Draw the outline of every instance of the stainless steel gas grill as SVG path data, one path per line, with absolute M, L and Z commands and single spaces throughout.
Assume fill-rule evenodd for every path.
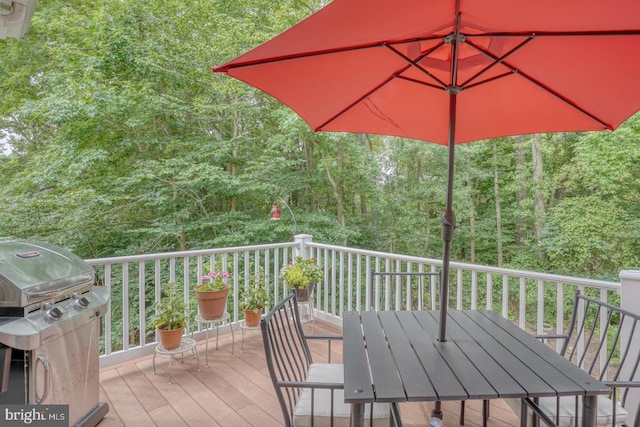
M 77 256 L 57 246 L 22 240 L 0 240 L 0 404 L 69 405 L 69 425 L 95 426 L 109 410 L 107 404 L 99 402 L 99 354 L 100 318 L 104 315 L 110 294 L 106 288 L 94 286 L 94 273 L 92 268 Z

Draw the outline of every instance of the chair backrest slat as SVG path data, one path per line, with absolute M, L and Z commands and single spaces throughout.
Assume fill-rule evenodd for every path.
M 261 321 L 261 328 L 267 364 L 273 384 L 285 418 L 285 426 L 293 427 L 293 415 L 295 406 L 302 392 L 302 388 L 281 386 L 282 382 L 301 382 L 305 381 L 310 364 L 313 363 L 311 353 L 304 336 L 299 316 L 297 302 L 293 292 L 277 304 Z

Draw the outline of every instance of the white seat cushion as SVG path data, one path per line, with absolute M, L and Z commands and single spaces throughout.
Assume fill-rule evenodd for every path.
M 571 427 L 575 426 L 575 396 L 564 396 L 560 398 L 560 412 L 559 427 Z M 598 396 L 597 421 L 597 426 L 611 426 L 613 415 L 612 401 L 606 397 L 602 395 Z M 556 412 L 556 397 L 545 397 L 539 399 L 538 407 L 555 422 Z M 626 422 L 628 414 L 626 410 L 618 404 L 616 404 L 616 425 L 620 425 Z M 516 414 L 520 416 L 521 404 L 520 399 L 505 399 L 505 401 Z M 580 427 L 582 420 L 582 399 L 578 399 L 578 424 Z M 533 426 L 531 417 L 527 421 L 527 426 Z M 529 408 L 528 415 L 532 417 L 532 412 Z
M 344 383 L 344 370 L 342 364 L 331 364 L 315 363 L 310 366 L 307 381 L 311 382 Z M 320 427 L 331 426 L 331 390 L 314 389 L 314 427 Z M 294 426 L 299 427 L 311 427 L 311 389 L 304 389 L 298 400 L 294 413 Z M 333 400 L 333 409 L 334 427 L 350 427 L 351 404 L 345 404 L 343 390 L 335 390 Z M 388 427 L 390 423 L 390 404 L 373 404 L 373 415 L 374 419 L 373 426 L 378 427 Z M 371 404 L 365 404 L 365 420 L 369 420 Z M 369 425 L 368 421 L 364 424 Z

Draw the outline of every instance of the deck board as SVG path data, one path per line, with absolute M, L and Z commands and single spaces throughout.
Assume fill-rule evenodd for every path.
M 200 356 L 200 371 L 197 370 L 197 360 L 185 354 L 183 365 L 178 357 L 172 364 L 173 384 L 168 384 L 168 357 L 156 357 L 156 375 L 153 374 L 152 355 L 147 356 L 114 366 L 100 369 L 100 400 L 109 403 L 110 411 L 98 427 L 194 426 L 203 427 L 232 427 L 245 426 L 275 427 L 284 425 L 281 411 L 270 380 L 263 351 L 261 335 L 256 331 L 247 331 L 244 338 L 244 351 L 241 353 L 241 334 L 236 332 L 235 355 L 231 356 L 232 340 L 230 334 L 220 335 L 218 351 L 209 343 L 209 368 L 205 367 L 205 341 L 197 342 Z M 433 405 L 429 403 L 402 403 L 401 408 L 404 427 L 415 427 L 427 425 Z M 491 403 L 489 427 L 519 427 L 519 419 L 502 400 L 496 400 Z M 466 406 L 465 427 L 478 427 L 482 426 L 480 401 L 469 401 Z M 458 427 L 460 408 L 459 402 L 443 402 L 444 427 Z M 317 319 L 312 333 L 325 335 L 340 334 L 340 328 Z M 310 346 L 315 360 L 326 361 L 326 344 L 313 342 Z M 332 363 L 342 361 L 342 350 L 339 341 L 332 344 Z M 309 331 L 309 325 L 305 325 L 305 330 Z

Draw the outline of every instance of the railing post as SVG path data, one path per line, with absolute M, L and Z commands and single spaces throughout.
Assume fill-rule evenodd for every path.
M 294 241 L 296 245 L 294 249 L 294 256 L 300 256 L 304 259 L 307 259 L 311 257 L 311 249 L 307 244 L 312 241 L 313 236 L 308 234 L 299 234 L 294 236 Z
M 621 280 L 620 301 L 621 308 L 634 313 L 639 313 L 638 302 L 640 299 L 640 270 L 622 270 L 619 275 Z M 629 414 L 626 424 L 634 426 L 637 409 L 640 404 L 640 390 L 631 388 L 629 392 L 625 406 Z M 636 336 L 636 340 L 631 340 L 629 328 L 624 328 L 621 332 L 621 341 L 623 345 L 626 343 L 634 343 L 634 348 L 630 348 L 630 354 L 637 354 L 640 350 L 640 341 Z M 629 373 L 633 367 L 624 366 L 622 374 L 623 378 L 629 378 Z M 635 335 L 640 334 L 636 327 Z

